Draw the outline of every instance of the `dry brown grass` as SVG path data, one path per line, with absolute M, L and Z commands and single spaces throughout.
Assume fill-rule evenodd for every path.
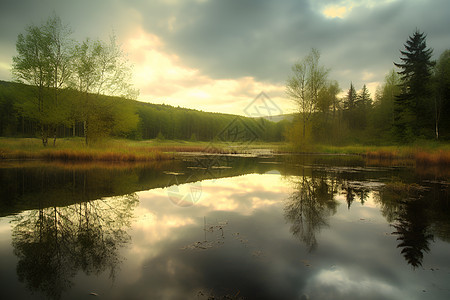
M 387 161 L 385 162 L 396 161 L 410 161 L 414 162 L 418 166 L 446 166 L 450 165 L 450 150 L 437 150 L 433 151 L 427 150 L 427 151 L 420 149 L 408 149 L 401 152 L 397 150 L 388 151 L 384 150 L 374 151 L 367 151 L 364 155 L 368 160 Z
M 415 160 L 417 165 L 424 166 L 436 165 L 445 166 L 449 166 L 450 164 L 450 151 L 439 150 L 439 151 L 429 153 L 431 152 L 418 151 L 415 155 Z
M 25 160 L 36 159 L 53 161 L 51 160 L 85 162 L 94 161 L 117 162 L 135 162 L 158 161 L 171 159 L 173 156 L 168 153 L 165 153 L 157 149 L 148 149 L 145 151 L 134 151 L 131 149 L 127 149 L 127 151 L 114 149 L 110 150 L 92 149 L 87 148 L 77 149 L 53 149 L 50 148 L 44 149 L 30 151 L 9 149 L 0 149 L 0 159 L 8 159 Z

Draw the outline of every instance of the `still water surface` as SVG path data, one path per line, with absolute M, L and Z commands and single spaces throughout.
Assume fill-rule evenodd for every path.
M 3 299 L 79 299 L 97 297 L 105 299 L 411 299 L 450 299 L 450 190 L 447 170 L 374 165 L 355 157 L 303 156 L 294 157 L 238 158 L 212 157 L 190 158 L 149 166 L 61 165 L 36 163 L 4 164 L 0 167 L 0 257 L 1 261 L 0 286 Z

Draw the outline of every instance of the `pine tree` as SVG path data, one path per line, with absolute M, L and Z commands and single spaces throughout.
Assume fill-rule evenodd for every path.
M 344 109 L 350 111 L 352 111 L 356 105 L 357 95 L 354 87 L 352 81 L 346 97 L 344 101 Z
M 372 104 L 372 100 L 369 92 L 365 84 L 364 84 L 362 89 L 361 91 L 357 96 L 357 105 L 364 108 L 364 109 L 368 109 Z
M 353 83 L 351 83 L 349 90 L 348 89 L 347 95 L 344 99 L 344 117 L 347 121 L 351 129 L 355 128 L 358 124 L 356 116 L 356 114 L 357 94 L 353 85 Z
M 372 105 L 372 100 L 369 92 L 365 84 L 364 84 L 362 89 L 360 93 L 357 94 L 356 99 L 356 112 L 357 118 L 356 122 L 358 123 L 358 128 L 362 129 L 366 128 L 368 121 L 367 122 L 368 118 L 369 111 Z
M 401 77 L 402 81 L 401 87 L 402 93 L 396 98 L 395 119 L 397 133 L 397 137 L 402 140 L 408 139 L 428 131 L 432 129 L 430 122 L 432 119 L 432 100 L 430 90 L 430 81 L 432 68 L 434 64 L 431 60 L 432 49 L 427 48 L 426 41 L 426 35 L 416 30 L 414 34 L 404 44 L 405 50 L 400 51 L 403 57 L 400 57 L 402 63 L 394 63 L 395 66 L 401 69 L 398 73 Z

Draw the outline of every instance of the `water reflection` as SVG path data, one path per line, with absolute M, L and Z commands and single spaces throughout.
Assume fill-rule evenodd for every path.
M 450 225 L 449 213 L 450 209 L 450 184 L 435 175 L 431 179 L 422 172 L 418 172 L 420 179 L 411 177 L 411 173 L 407 174 L 402 169 L 382 168 L 375 169 L 355 167 L 349 167 L 345 164 L 340 166 L 323 159 L 318 160 L 311 167 L 310 162 L 305 163 L 304 157 L 290 162 L 298 166 L 297 179 L 293 182 L 294 192 L 288 197 L 284 209 L 285 218 L 291 225 L 290 230 L 293 235 L 306 245 L 309 252 L 317 250 L 318 244 L 316 236 L 325 228 L 329 227 L 329 218 L 336 214 L 339 203 L 338 199 L 343 195 L 348 211 L 357 200 L 363 207 L 371 194 L 381 208 L 381 212 L 393 229 L 392 235 L 396 237 L 398 242 L 397 247 L 407 263 L 414 268 L 422 266 L 424 255 L 430 251 L 430 243 L 434 242 L 435 235 L 445 241 L 449 241 Z
M 295 191 L 289 197 L 284 208 L 285 214 L 285 218 L 292 224 L 290 228 L 291 233 L 306 244 L 310 252 L 317 248 L 316 234 L 323 228 L 328 226 L 328 218 L 336 213 L 336 209 L 338 202 L 333 198 L 336 191 L 334 186 L 335 181 L 328 183 L 326 178 L 305 177 L 303 168 L 303 175 L 294 183 L 295 187 Z
M 226 160 L 203 161 L 204 167 L 200 167 L 197 159 L 188 158 L 157 167 L 140 166 L 113 168 L 76 168 L 35 166 L 31 168 L 0 168 L 0 221 L 12 219 L 12 246 L 18 261 L 16 270 L 13 259 L 7 275 L 15 284 L 17 276 L 32 291 L 52 299 L 86 296 L 92 291 L 106 298 L 204 298 L 237 297 L 267 299 L 295 299 L 302 296 L 342 299 L 349 298 L 388 299 L 419 298 L 414 288 L 423 281 L 430 286 L 419 289 L 419 296 L 432 285 L 444 287 L 448 277 L 448 255 L 450 235 L 449 185 L 446 178 L 419 173 L 410 168 L 368 167 L 360 159 L 323 157 L 281 157 L 263 159 L 247 158 L 230 158 Z M 174 190 L 181 197 L 198 185 L 201 189 L 201 197 L 186 208 L 169 197 Z M 447 290 L 443 289 L 430 296 L 443 299 Z M 14 295 L 14 289 L 10 287 L 5 294 Z M 177 178 L 177 189 L 170 189 Z M 441 273 L 429 269 L 441 267 Z M 0 251 L 4 257 L 11 258 L 13 253 L 7 255 Z
M 108 270 L 110 278 L 114 279 L 118 265 L 122 259 L 119 254 L 119 250 L 131 240 L 127 232 L 129 227 L 133 209 L 139 203 L 136 194 L 128 195 L 92 201 L 81 202 L 73 205 L 62 207 L 55 206 L 28 211 L 18 215 L 12 220 L 13 227 L 12 240 L 15 255 L 19 258 L 17 269 L 18 278 L 33 292 L 42 292 L 47 298 L 60 299 L 63 293 L 72 286 L 72 280 L 80 269 L 87 275 L 92 274 L 98 275 Z
M 415 184 L 406 184 L 402 182 L 390 182 L 379 192 L 379 200 L 383 215 L 395 230 L 391 233 L 397 237 L 398 243 L 397 247 L 401 249 L 401 253 L 407 262 L 414 268 L 422 266 L 424 254 L 430 252 L 430 243 L 434 241 L 434 234 L 445 240 L 449 239 L 448 231 L 442 228 L 449 228 L 450 224 L 449 215 L 450 209 L 448 200 L 450 195 L 447 188 L 435 182 L 426 186 L 422 186 Z

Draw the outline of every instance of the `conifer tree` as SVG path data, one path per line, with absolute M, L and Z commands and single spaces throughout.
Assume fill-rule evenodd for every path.
M 417 30 L 409 38 L 404 45 L 405 50 L 401 51 L 401 63 L 393 63 L 396 67 L 400 68 L 399 74 L 402 80 L 401 89 L 401 94 L 396 98 L 395 119 L 395 124 L 398 138 L 403 141 L 427 132 L 432 132 L 432 123 L 430 124 L 432 117 L 432 101 L 430 85 L 431 72 L 434 64 L 431 60 L 433 49 L 427 48 L 426 41 L 426 35 Z
M 350 128 L 353 128 L 357 126 L 355 111 L 357 100 L 357 94 L 352 82 L 346 96 L 344 100 L 344 117 L 347 121 L 348 123 Z
M 357 119 L 356 121 L 358 124 L 359 129 L 363 129 L 366 128 L 368 121 L 368 117 L 369 111 L 372 105 L 372 100 L 369 92 L 365 84 L 364 83 L 362 90 L 357 94 L 356 105 L 356 111 Z

